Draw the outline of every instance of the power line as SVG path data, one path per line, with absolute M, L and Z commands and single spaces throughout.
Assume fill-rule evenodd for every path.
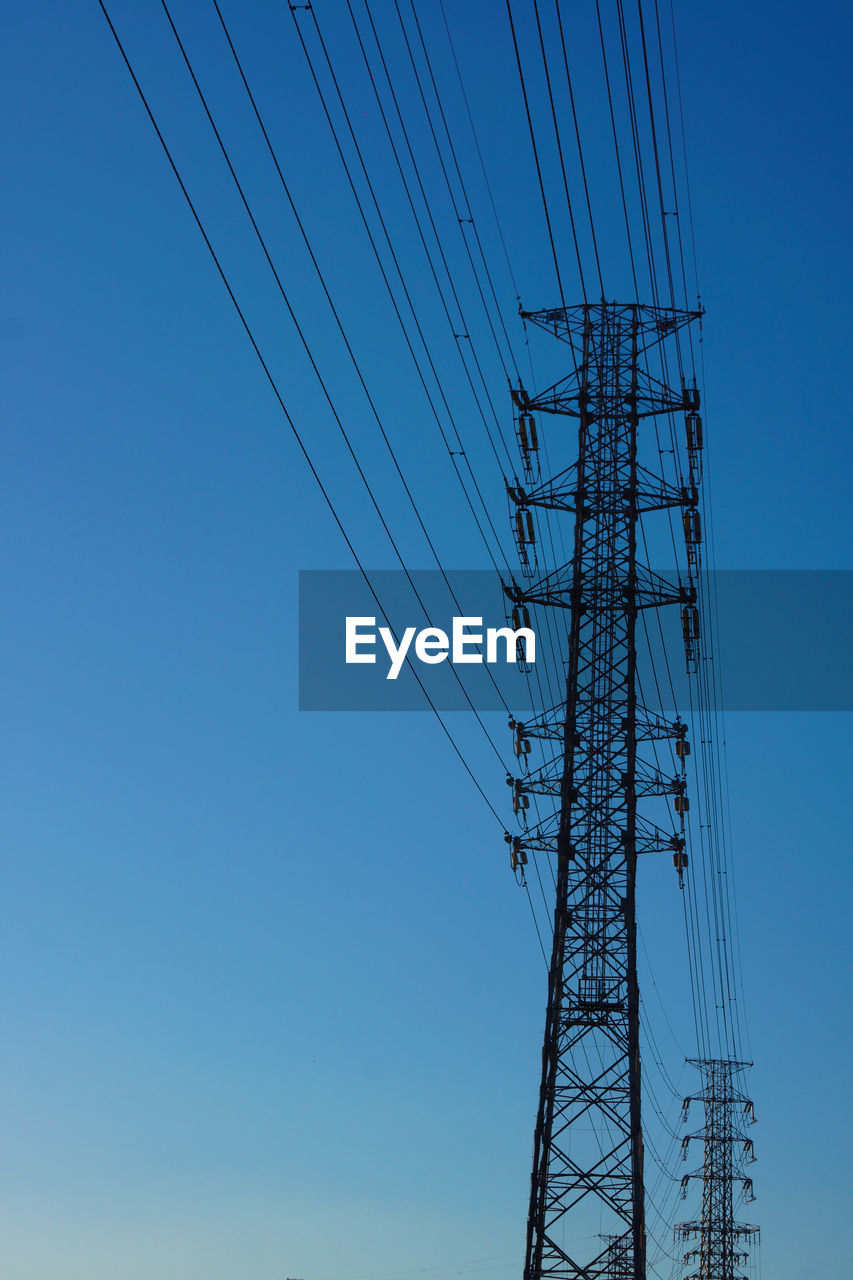
M 461 615 L 463 611 L 423 519 L 422 515 L 405 477 L 374 400 L 368 388 L 361 368 L 332 297 L 285 178 L 232 40 L 217 0 L 213 0 L 214 5 L 243 84 L 248 96 L 292 213 L 296 221 L 313 266 L 360 384 L 398 476 L 444 582 L 454 603 Z M 487 665 L 486 672 L 505 709 L 509 713 L 509 708 L 491 669 Z M 424 605 L 407 570 L 406 575 L 419 602 Z M 207 106 L 194 75 L 192 76 L 207 111 Z M 208 110 L 208 118 L 213 126 L 212 118 Z M 192 70 L 184 53 L 191 75 Z M 461 688 L 461 680 L 455 672 Z M 341 425 L 336 413 L 336 420 Z M 403 561 L 398 552 L 398 558 Z
M 506 0 L 506 7 L 510 25 L 516 62 L 534 158 L 540 192 L 549 238 L 559 294 L 562 307 L 566 308 L 566 303 L 552 225 L 534 130 L 527 91 L 510 0 Z M 573 355 L 576 359 L 576 350 L 572 347 Z
M 588 300 L 573 207 L 567 177 L 561 137 L 541 23 L 538 0 L 533 0 L 533 7 L 536 20 L 537 31 L 550 108 L 568 213 L 582 294 L 584 302 Z M 604 293 L 603 283 L 601 283 L 601 297 Z
M 605 292 L 597 238 L 591 200 L 577 111 L 565 40 L 560 0 L 555 0 L 555 6 L 558 23 L 563 62 L 572 115 L 587 209 L 594 254 L 601 295 L 603 297 Z
M 350 8 L 355 30 L 366 68 L 371 78 L 371 82 L 380 112 L 385 125 L 386 132 L 407 197 L 412 212 L 418 229 L 420 240 L 430 262 L 432 277 L 441 294 L 441 289 L 435 269 L 431 262 L 425 236 L 416 212 L 413 198 L 401 164 L 400 157 L 392 136 L 389 123 L 382 104 L 375 78 L 373 74 L 363 41 L 353 14 Z M 378 33 L 372 24 L 372 28 L 382 63 L 383 69 L 402 130 L 408 153 L 415 171 L 416 178 L 423 198 L 427 205 L 427 212 L 433 234 L 438 244 L 442 260 L 446 265 L 446 258 L 441 247 L 437 226 L 428 205 L 428 199 L 421 180 L 419 167 L 404 123 L 397 96 L 393 84 L 389 67 L 382 51 Z M 347 109 L 324 41 L 319 26 L 316 10 L 312 9 L 314 21 L 327 62 L 331 74 L 354 141 L 357 144 L 349 113 Z M 359 156 L 368 185 L 381 218 L 381 213 L 372 183 L 369 174 L 359 151 Z M 551 662 L 556 662 L 556 647 L 552 645 L 545 652 L 546 659 L 551 656 Z M 297 27 L 302 46 L 310 60 L 306 46 L 298 22 Z M 468 467 L 476 489 L 480 491 L 469 461 Z M 334 128 L 324 101 L 324 108 L 330 127 Z M 540 681 L 540 662 L 535 669 L 535 678 Z M 446 317 L 450 323 L 450 317 L 446 303 L 442 299 Z M 490 399 L 491 405 L 496 424 L 499 425 L 496 413 Z M 323 95 L 315 74 L 315 82 L 322 99 Z M 546 675 L 550 684 L 550 676 L 546 660 L 545 669 Z M 345 163 L 342 149 L 338 142 L 338 151 Z M 473 351 L 474 348 L 473 339 L 466 327 Z M 494 525 L 488 516 L 490 526 L 494 531 Z M 454 286 L 454 298 L 459 298 Z M 369 8 L 367 8 L 368 16 L 372 22 Z M 550 635 L 550 622 L 548 622 L 548 630 Z M 297 16 L 294 12 L 294 22 Z M 477 360 L 478 369 L 480 367 Z
M 171 16 L 166 0 L 160 1 L 210 125 L 282 298 L 349 453 L 385 533 L 391 545 L 415 597 L 428 618 L 428 611 L 360 461 L 292 306 L 213 117 L 208 104 Z M 431 548 L 438 559 L 413 498 L 403 476 L 392 447 L 362 378 L 362 385 L 380 428 L 381 433 Z M 505 767 L 502 756 L 475 707 L 455 664 L 451 664 L 450 669 L 463 695 L 499 762 Z M 347 341 L 347 347 L 355 364 L 355 358 Z M 451 586 L 442 568 L 445 583 Z M 331 298 L 326 292 L 327 299 L 331 306 Z
M 380 612 L 393 633 L 393 629 L 379 598 L 314 464 L 306 445 L 287 408 L 286 404 L 230 283 L 158 124 L 103 0 L 98 1 L 119 51 L 199 231 L 284 417 L 332 516 Z M 417 671 L 413 667 L 413 674 L 426 700 L 454 751 L 483 799 L 502 829 L 504 824 L 472 770 L 429 695 Z
M 462 326 L 462 335 L 456 335 L 461 357 L 463 340 L 468 340 L 477 372 L 494 419 L 501 445 L 508 460 L 509 453 L 501 432 L 499 419 L 491 399 L 486 380 L 475 350 L 462 306 L 434 219 L 431 206 L 403 117 L 368 1 L 363 0 L 368 20 L 417 185 L 423 201 L 427 218 Z M 429 265 L 449 323 L 453 329 L 453 323 L 426 240 L 383 103 L 352 5 L 351 0 L 346 0 L 347 7 L 388 139 Z M 461 358 L 490 443 L 498 465 L 502 468 L 502 463 L 466 361 Z

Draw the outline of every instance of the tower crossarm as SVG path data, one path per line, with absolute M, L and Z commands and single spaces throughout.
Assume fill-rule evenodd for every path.
M 570 568 L 561 567 L 522 587 L 513 578 L 509 583 L 503 582 L 504 593 L 513 604 L 530 604 L 561 608 L 568 610 L 571 606 L 571 587 Z
M 511 502 L 520 508 L 538 507 L 569 512 L 575 512 L 578 498 L 576 466 L 573 464 L 551 480 L 526 489 L 516 480 L 511 486 L 507 481 L 507 493 Z
M 670 720 L 649 710 L 638 703 L 636 715 L 636 738 L 638 743 L 643 741 L 686 740 L 687 730 L 686 724 L 678 718 Z
M 526 489 L 517 479 L 506 485 L 508 498 L 518 508 L 538 507 L 572 513 L 580 509 L 588 516 L 595 513 L 595 495 L 579 486 L 575 463 L 550 480 Z M 698 490 L 695 484 L 672 484 L 647 469 L 637 466 L 637 487 L 632 491 L 627 488 L 622 491 L 622 499 L 627 505 L 634 503 L 639 513 L 675 508 L 694 510 L 699 506 Z

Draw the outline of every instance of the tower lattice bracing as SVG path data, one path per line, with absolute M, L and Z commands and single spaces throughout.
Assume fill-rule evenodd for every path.
M 692 1142 L 701 1142 L 704 1154 L 702 1168 L 683 1176 L 682 1185 L 685 1195 L 693 1178 L 701 1182 L 702 1193 L 700 1218 L 679 1224 L 676 1229 L 677 1240 L 690 1245 L 683 1255 L 685 1266 L 684 1280 L 746 1280 L 745 1267 L 749 1257 L 749 1246 L 758 1242 L 759 1228 L 735 1221 L 735 1188 L 740 1187 L 746 1200 L 753 1199 L 752 1180 L 744 1172 L 744 1165 L 754 1159 L 753 1142 L 746 1135 L 746 1128 L 754 1122 L 753 1103 L 737 1085 L 738 1076 L 752 1064 L 732 1060 L 704 1059 L 693 1061 L 703 1075 L 703 1089 L 683 1101 L 686 1120 L 692 1102 L 702 1103 L 704 1111 L 703 1129 L 685 1136 L 682 1149 L 686 1159 Z
M 526 1248 L 525 1280 L 549 1277 L 643 1280 L 646 1275 L 635 900 L 637 856 L 643 851 L 670 850 L 680 875 L 686 861 L 683 838 L 685 727 L 643 707 L 638 698 L 636 629 L 639 612 L 679 604 L 687 647 L 696 634 L 695 586 L 688 577 L 673 583 L 657 576 L 637 558 L 638 523 L 644 513 L 679 507 L 691 518 L 699 504 L 692 455 L 690 477 L 671 484 L 642 464 L 643 422 L 658 415 L 698 416 L 696 388 L 671 387 L 665 377 L 669 340 L 697 314 L 637 304 L 603 303 L 531 313 L 523 318 L 571 346 L 575 364 L 570 374 L 539 394 L 513 389 L 524 477 L 510 488 L 524 580 L 507 586 L 516 626 L 534 607 L 558 610 L 569 635 L 564 703 L 526 724 L 513 723 L 516 754 L 526 768 L 521 777 L 511 780 L 514 807 L 524 826 L 521 836 L 509 837 L 514 867 L 535 856 L 551 856 L 555 865 L 556 899 Z M 538 507 L 572 514 L 574 529 L 572 562 L 536 577 L 534 544 Z M 539 473 L 539 438 L 544 415 L 577 423 L 577 458 L 548 480 Z M 654 739 L 672 738 L 683 767 L 670 778 L 647 759 Z M 669 797 L 666 825 L 660 826 L 640 811 L 652 797 Z M 546 748 L 543 767 L 530 769 L 531 742 Z M 553 810 L 532 824 L 529 796 Z M 596 1241 L 582 1252 L 577 1238 Z

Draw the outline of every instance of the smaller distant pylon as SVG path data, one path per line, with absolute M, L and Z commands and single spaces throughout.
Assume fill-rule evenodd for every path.
M 703 1084 L 699 1092 L 684 1099 L 683 1119 L 689 1119 L 691 1103 L 701 1103 L 704 1111 L 703 1128 L 685 1136 L 682 1143 L 682 1157 L 687 1160 L 693 1141 L 703 1145 L 703 1165 L 682 1178 L 682 1194 L 686 1198 L 691 1180 L 701 1181 L 702 1193 L 700 1215 L 696 1220 L 680 1223 L 675 1227 L 676 1241 L 690 1246 L 683 1252 L 684 1280 L 747 1280 L 746 1270 L 751 1248 L 759 1242 L 759 1227 L 735 1221 L 735 1187 L 739 1188 L 745 1203 L 754 1200 L 753 1180 L 744 1170 L 755 1158 L 753 1142 L 746 1131 L 755 1121 L 753 1103 L 738 1085 L 743 1073 L 753 1064 L 729 1059 L 688 1060 L 701 1072 Z

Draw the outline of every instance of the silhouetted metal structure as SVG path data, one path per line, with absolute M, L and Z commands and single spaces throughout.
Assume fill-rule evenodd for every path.
M 698 544 L 698 488 L 701 429 L 697 389 L 671 386 L 666 378 L 668 340 L 700 314 L 659 307 L 604 302 L 523 314 L 526 321 L 569 345 L 575 364 L 569 375 L 536 395 L 519 386 L 513 393 L 523 476 L 509 488 L 523 579 L 506 585 L 516 627 L 525 623 L 534 607 L 558 610 L 569 632 L 565 702 L 525 724 L 511 723 L 522 776 L 508 779 L 523 834 L 508 837 L 514 870 L 542 853 L 555 858 L 556 901 L 526 1247 L 525 1280 L 558 1277 L 576 1280 L 644 1280 L 646 1270 L 635 901 L 637 856 L 643 851 L 670 850 L 680 877 L 686 862 L 684 839 L 686 729 L 638 702 L 636 629 L 639 613 L 673 603 L 679 607 L 689 662 L 695 660 L 699 629 L 692 559 L 683 580 L 665 581 L 637 559 L 638 522 L 645 513 L 680 507 L 687 537 Z M 676 485 L 640 462 L 641 423 L 658 415 L 685 420 L 690 473 Z M 544 573 L 539 565 L 538 508 L 574 514 L 574 542 L 571 563 Z M 542 415 L 573 419 L 578 431 L 576 460 L 545 480 L 539 462 Z M 674 738 L 680 773 L 668 777 L 642 754 L 657 739 Z M 662 828 L 637 810 L 649 797 L 668 797 L 672 805 Z M 554 810 L 531 824 L 530 795 Z M 596 1238 L 591 1257 L 580 1258 L 573 1237 Z M 531 744 L 539 739 L 545 763 L 531 769 Z
M 632 1275 L 631 1252 L 631 1242 L 629 1232 L 621 1235 L 600 1235 L 607 1248 L 603 1256 L 603 1272 L 604 1280 L 631 1280 Z
M 685 1136 L 681 1145 L 685 1159 L 694 1140 L 703 1144 L 702 1168 L 683 1176 L 682 1187 L 685 1196 L 691 1180 L 700 1180 L 702 1188 L 701 1212 L 698 1220 L 680 1223 L 676 1228 L 676 1240 L 693 1245 L 682 1255 L 686 1268 L 684 1280 L 747 1280 L 743 1270 L 749 1258 L 749 1247 L 759 1240 L 759 1227 L 735 1222 L 735 1186 L 739 1185 L 747 1201 L 753 1199 L 752 1179 L 743 1172 L 743 1165 L 755 1159 L 752 1140 L 746 1136 L 746 1127 L 754 1123 L 753 1103 L 737 1085 L 737 1079 L 752 1064 L 729 1059 L 690 1060 L 702 1073 L 703 1089 L 684 1100 L 684 1119 L 688 1118 L 691 1102 L 701 1102 L 704 1112 L 703 1129 Z

